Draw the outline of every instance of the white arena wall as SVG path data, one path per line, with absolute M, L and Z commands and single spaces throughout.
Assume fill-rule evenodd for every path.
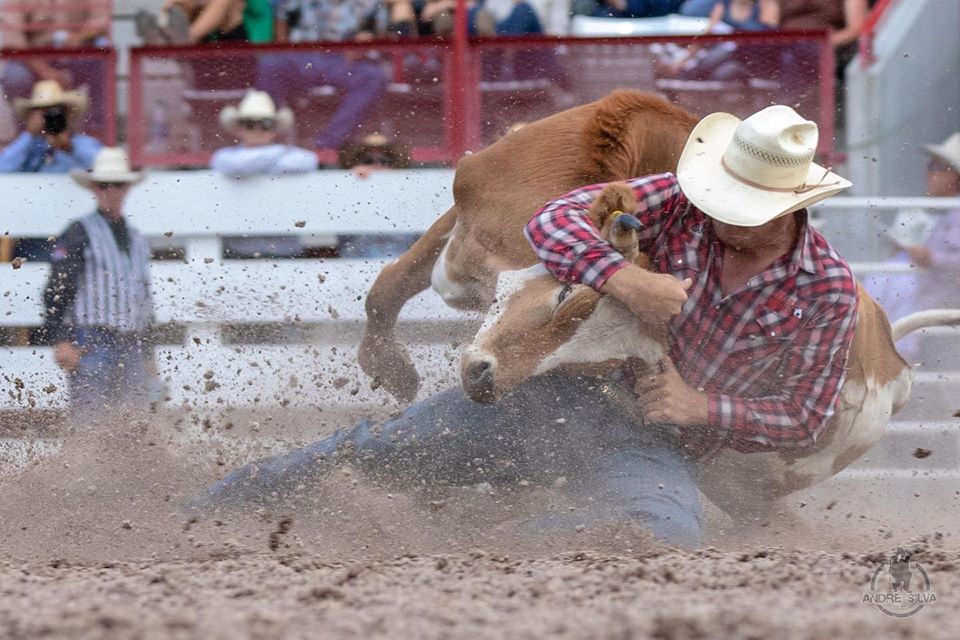
M 182 327 L 183 342 L 157 347 L 158 368 L 170 391 L 169 407 L 216 408 L 244 407 L 365 408 L 396 406 L 385 391 L 371 388 L 356 363 L 355 347 L 362 332 L 364 295 L 385 261 L 336 259 L 222 260 L 221 236 L 297 234 L 309 242 L 330 243 L 337 234 L 422 232 L 452 203 L 450 170 L 383 171 L 363 180 L 347 172 L 319 172 L 305 176 L 232 181 L 208 172 L 157 172 L 130 194 L 127 217 L 157 245 L 176 244 L 185 248 L 185 260 L 155 262 L 152 267 L 157 322 Z M 400 335 L 408 344 L 424 380 L 421 396 L 456 384 L 459 350 L 478 325 L 479 316 L 447 309 L 429 290 L 409 303 L 401 316 Z M 5 206 L 0 231 L 15 237 L 56 235 L 72 219 L 93 209 L 92 196 L 63 176 L 0 176 Z M 0 411 L 62 408 L 67 400 L 65 378 L 54 364 L 50 347 L 0 346 Z M 920 368 L 912 402 L 892 428 L 903 446 L 935 446 L 960 456 L 956 420 L 943 413 L 960 384 L 956 371 Z M 17 270 L 0 264 L 0 327 L 35 327 L 41 323 L 41 293 L 49 266 L 27 263 Z M 851 212 L 878 216 L 891 209 L 923 205 L 941 209 L 960 206 L 960 201 L 935 201 L 928 199 L 835 198 L 813 211 L 818 225 L 841 246 L 853 246 L 865 235 L 850 225 Z M 235 327 L 280 325 L 279 337 L 249 341 L 228 338 Z M 906 266 L 863 261 L 854 264 L 857 275 L 908 270 Z M 920 339 L 956 346 L 958 330 L 931 330 Z M 872 465 L 887 466 L 880 454 L 852 474 L 871 473 Z

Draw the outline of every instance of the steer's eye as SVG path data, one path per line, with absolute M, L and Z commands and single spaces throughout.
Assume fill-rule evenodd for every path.
M 573 289 L 573 285 L 568 283 L 562 287 L 557 295 L 557 300 L 556 304 L 558 306 L 564 302 L 572 291 Z

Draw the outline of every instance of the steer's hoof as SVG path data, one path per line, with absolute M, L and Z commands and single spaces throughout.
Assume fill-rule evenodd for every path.
M 380 386 L 400 401 L 406 403 L 412 402 L 416 396 L 420 385 L 420 378 L 406 349 L 395 340 L 378 338 L 369 335 L 364 337 L 358 353 L 358 360 L 363 371 L 373 379 L 375 386 Z

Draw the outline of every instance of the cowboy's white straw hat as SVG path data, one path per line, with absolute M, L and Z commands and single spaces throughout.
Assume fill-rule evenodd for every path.
M 14 101 L 15 108 L 21 117 L 29 110 L 59 106 L 65 106 L 81 113 L 87 109 L 88 103 L 87 97 L 79 92 L 63 90 L 59 83 L 54 80 L 43 80 L 34 84 L 30 99 L 19 98 Z
M 71 177 L 79 184 L 88 188 L 97 183 L 126 183 L 133 184 L 141 181 L 144 177 L 143 172 L 131 170 L 127 154 L 123 149 L 115 147 L 105 147 L 96 154 L 92 167 L 89 171 L 75 170 L 70 173 Z
M 803 208 L 831 196 L 851 186 L 850 182 L 813 162 L 818 140 L 818 129 L 816 123 L 806 120 L 789 107 L 775 104 L 743 120 L 727 113 L 714 113 L 701 120 L 691 133 L 678 164 L 677 175 L 682 191 L 692 203 L 710 217 L 727 224 L 750 227 L 759 226 L 777 217 Z
M 950 136 L 942 143 L 938 145 L 934 144 L 925 145 L 925 149 L 931 154 L 949 165 L 958 173 L 960 173 L 960 132 L 956 132 Z
M 288 108 L 277 110 L 273 100 L 266 92 L 251 90 L 244 97 L 238 106 L 228 106 L 221 111 L 220 120 L 223 127 L 227 129 L 235 129 L 240 121 L 253 121 L 272 120 L 277 122 L 276 127 L 278 131 L 284 131 L 290 129 L 293 125 L 294 120 L 292 111 Z

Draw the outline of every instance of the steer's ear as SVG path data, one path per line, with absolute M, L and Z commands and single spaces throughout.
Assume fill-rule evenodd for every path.
M 592 221 L 605 239 L 610 240 L 608 223 L 615 212 L 628 213 L 633 214 L 637 209 L 637 202 L 632 190 L 625 184 L 621 182 L 614 182 L 606 185 L 591 205 L 588 214 Z

